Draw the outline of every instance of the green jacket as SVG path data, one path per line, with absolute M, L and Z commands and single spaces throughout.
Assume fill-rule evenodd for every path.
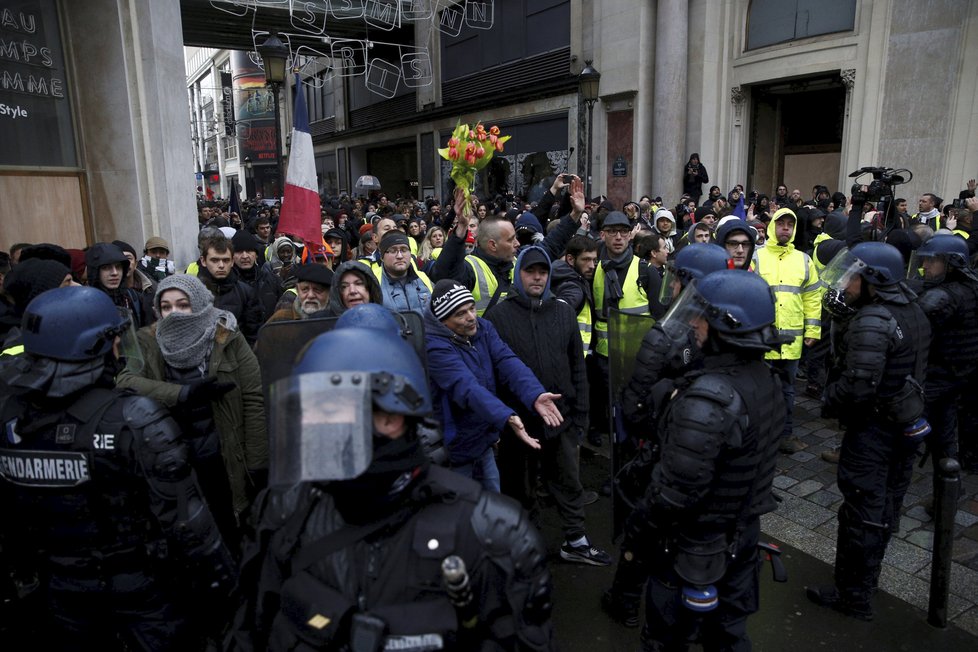
M 257 360 L 241 332 L 229 331 L 219 324 L 215 338 L 215 344 L 208 362 L 209 376 L 216 376 L 220 382 L 232 382 L 237 386 L 212 404 L 215 425 L 219 435 L 222 453 L 232 493 L 235 513 L 240 515 L 250 507 L 248 486 L 252 481 L 248 472 L 268 469 L 268 442 L 260 370 Z M 139 375 L 126 368 L 117 379 L 117 387 L 134 389 L 137 393 L 156 399 L 172 410 L 176 406 L 183 385 L 165 382 L 165 363 L 156 340 L 156 324 L 139 329 L 137 336 L 145 363 Z

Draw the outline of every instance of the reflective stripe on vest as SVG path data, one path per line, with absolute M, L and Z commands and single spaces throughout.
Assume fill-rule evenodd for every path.
M 23 353 L 25 349 L 23 344 L 19 344 L 8 348 L 0 352 L 0 356 L 14 356 L 19 355 Z
M 647 294 L 639 283 L 639 267 L 640 261 L 638 257 L 633 257 L 628 270 L 621 282 L 623 296 L 619 301 L 618 310 L 624 313 L 638 315 L 649 315 Z M 595 352 L 599 355 L 607 357 L 609 352 L 607 320 L 602 318 L 604 305 L 605 275 L 600 262 L 595 271 L 593 283 L 593 292 L 595 309 L 594 322 L 594 328 Z
M 586 298 L 581 309 L 577 316 L 577 321 L 582 342 L 585 357 L 591 353 L 592 327 L 593 320 L 591 307 Z
M 477 256 L 469 255 L 465 259 L 472 269 L 476 280 L 472 292 L 478 316 L 482 317 L 488 306 L 498 287 L 498 281 L 487 263 Z M 506 297 L 507 292 L 503 291 L 499 296 L 497 303 Z M 513 269 L 510 270 L 509 280 L 512 281 Z

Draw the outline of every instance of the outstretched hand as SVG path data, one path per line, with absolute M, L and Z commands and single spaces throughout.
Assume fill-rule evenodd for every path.
M 561 394 L 556 394 L 545 392 L 537 397 L 533 406 L 535 410 L 543 420 L 546 425 L 552 427 L 558 427 L 563 421 L 563 417 L 556 405 L 555 401 L 561 398 Z
M 468 231 L 468 220 L 465 209 L 466 202 L 465 197 L 465 191 L 461 186 L 456 186 L 454 193 L 454 210 L 456 218 L 456 235 L 460 238 L 464 240 Z
M 520 418 L 515 414 L 510 416 L 507 422 L 515 434 L 527 445 L 531 448 L 537 450 L 541 449 L 541 445 L 538 439 L 531 437 L 527 432 Z

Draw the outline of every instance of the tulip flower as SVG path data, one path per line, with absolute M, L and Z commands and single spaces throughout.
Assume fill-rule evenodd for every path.
M 485 153 L 485 151 L 483 147 L 480 146 L 475 149 L 475 156 L 478 160 L 479 159 L 483 157 Z
M 448 153 L 449 159 L 454 161 L 459 159 L 459 153 L 457 149 L 453 147 L 450 147 Z
M 457 147 L 459 143 L 459 139 L 452 137 L 454 138 L 450 138 L 448 142 L 448 146 L 452 148 Z
M 500 132 L 498 126 L 493 126 L 489 129 L 489 133 L 494 136 L 498 136 Z
M 495 144 L 495 148 L 497 152 L 502 152 L 504 151 L 504 147 L 503 142 L 502 142 L 498 140 Z

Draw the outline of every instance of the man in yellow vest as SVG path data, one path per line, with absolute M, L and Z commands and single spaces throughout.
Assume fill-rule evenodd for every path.
M 608 326 L 609 311 L 613 308 L 625 313 L 640 315 L 649 315 L 649 303 L 645 285 L 646 271 L 644 262 L 633 254 L 631 244 L 632 226 L 625 214 L 619 211 L 611 211 L 605 218 L 601 227 L 602 244 L 599 255 L 600 260 L 593 278 L 594 315 L 593 336 L 594 358 L 589 381 L 596 390 L 592 392 L 592 424 L 608 424 L 608 357 L 609 353 Z M 601 445 L 600 435 L 592 431 L 587 437 L 592 445 Z
M 784 373 L 782 385 L 787 411 L 780 451 L 784 453 L 795 453 L 805 447 L 799 439 L 792 437 L 792 412 L 795 394 L 794 385 L 803 346 L 812 347 L 821 338 L 822 287 L 812 259 L 794 246 L 797 222 L 796 212 L 789 208 L 781 208 L 774 213 L 767 229 L 768 241 L 766 247 L 755 250 L 753 270 L 768 282 L 775 294 L 775 325 L 783 337 L 790 338 L 790 342 L 766 354 L 766 360 Z
M 380 285 L 383 298 L 383 305 L 395 312 L 412 311 L 423 317 L 425 309 L 430 301 L 432 290 L 432 283 L 426 274 L 415 267 L 409 245 L 410 237 L 397 230 L 389 231 L 382 239 L 378 251 L 381 257 L 381 262 L 371 267 Z
M 444 219 L 449 222 L 457 217 L 456 225 L 445 241 L 442 252 L 430 273 L 433 281 L 444 279 L 454 279 L 470 290 L 475 300 L 477 315 L 481 317 L 489 308 L 505 298 L 513 279 L 514 262 L 519 245 L 513 223 L 501 216 L 489 216 L 479 224 L 475 249 L 471 254 L 465 255 L 465 240 L 468 233 L 469 221 L 461 215 L 465 200 L 461 188 L 456 188 L 454 212 L 450 211 Z M 585 204 L 582 181 L 575 176 L 568 185 L 558 176 L 553 185 L 558 191 L 569 185 L 570 213 L 563 216 L 556 227 L 551 230 L 540 244 L 552 258 L 557 258 L 562 254 L 567 243 L 579 227 Z
M 583 344 L 584 356 L 592 354 L 592 335 L 594 308 L 592 284 L 596 266 L 600 242 L 587 236 L 575 235 L 567 245 L 563 258 L 554 263 L 552 275 L 553 291 L 557 298 L 571 306 L 577 315 L 577 321 Z

